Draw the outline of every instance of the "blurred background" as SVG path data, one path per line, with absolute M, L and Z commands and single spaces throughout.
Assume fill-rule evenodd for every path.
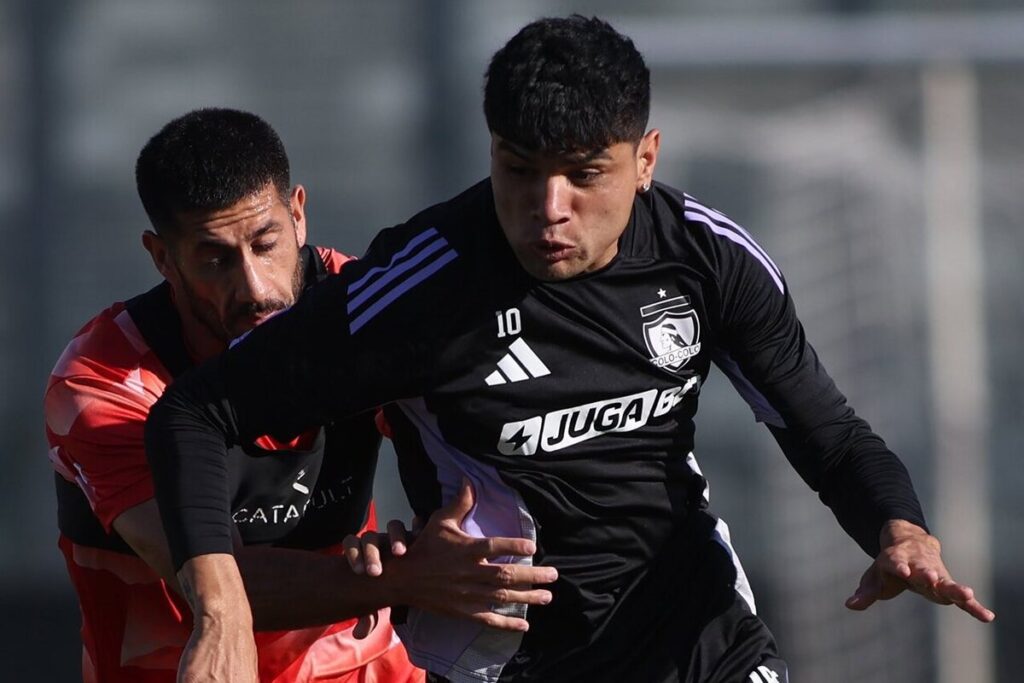
M 308 187 L 311 240 L 359 255 L 375 232 L 457 192 L 488 173 L 488 138 L 480 107 L 482 77 L 489 55 L 531 18 L 573 12 L 602 15 L 633 38 L 653 70 L 653 125 L 664 132 L 657 177 L 724 211 L 753 232 L 786 273 L 810 338 L 850 401 L 906 461 L 955 576 L 975 586 L 1000 617 L 990 627 L 908 596 L 856 614 L 842 607 L 869 562 L 800 480 L 720 374 L 705 385 L 696 452 L 711 481 L 713 508 L 730 523 L 764 617 L 777 635 L 796 682 L 979 682 L 1019 680 L 1023 670 L 1024 465 L 1024 365 L 1017 356 L 1024 327 L 1024 134 L 1024 13 L 1018 0 L 946 0 L 940 14 L 925 0 L 639 0 L 616 2 L 438 0 L 314 1 L 0 0 L 0 244 L 0 436 L 5 444 L 0 492 L 0 636 L 6 680 L 72 681 L 79 677 L 78 607 L 56 547 L 55 502 L 41 415 L 41 396 L 49 370 L 74 332 L 100 309 L 155 285 L 157 276 L 139 241 L 147 222 L 134 190 L 133 167 L 139 148 L 168 120 L 195 107 L 219 105 L 253 110 L 275 125 L 291 155 L 294 180 Z M 384 454 L 377 489 L 383 518 L 407 515 L 389 451 Z

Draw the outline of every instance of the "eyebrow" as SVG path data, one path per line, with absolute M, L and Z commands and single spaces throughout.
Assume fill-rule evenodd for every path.
M 611 159 L 611 155 L 606 147 L 589 152 L 575 152 L 553 155 L 558 158 L 570 163 L 579 164 L 584 164 L 594 161 Z M 496 144 L 499 150 L 508 152 L 524 160 L 529 161 L 536 156 L 536 152 L 531 152 L 520 146 L 503 139 Z
M 247 237 L 248 241 L 252 241 L 257 239 L 276 229 L 280 229 L 280 224 L 276 219 L 271 218 L 253 233 Z M 225 243 L 212 238 L 206 237 L 201 239 L 196 243 L 195 248 L 222 248 L 226 246 Z

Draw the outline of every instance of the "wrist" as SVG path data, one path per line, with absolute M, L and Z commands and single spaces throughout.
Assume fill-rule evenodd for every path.
M 407 571 L 408 561 L 403 557 L 389 555 L 382 558 L 382 566 L 383 570 L 380 576 L 369 578 L 368 583 L 378 589 L 381 603 L 388 606 L 409 605 L 416 590 Z
M 228 554 L 210 554 L 198 556 L 187 561 L 179 571 L 177 577 L 185 597 L 191 608 L 196 622 L 203 621 L 208 625 L 227 624 L 239 626 L 252 624 L 252 614 L 249 602 L 238 567 L 233 556 Z
M 914 537 L 929 537 L 928 532 L 920 526 L 912 522 L 901 519 L 892 519 L 885 522 L 882 527 L 879 537 L 880 541 L 880 547 L 885 548 L 894 545 L 907 538 Z

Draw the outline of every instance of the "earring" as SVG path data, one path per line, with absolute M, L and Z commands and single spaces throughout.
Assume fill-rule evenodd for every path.
M 641 192 L 645 193 L 649 191 L 651 187 L 651 183 L 650 182 L 646 182 L 642 185 L 641 190 Z

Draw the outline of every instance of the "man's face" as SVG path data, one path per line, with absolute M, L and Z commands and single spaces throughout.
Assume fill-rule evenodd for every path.
M 530 275 L 544 281 L 558 281 L 604 268 L 617 253 L 619 238 L 627 226 L 637 191 L 651 180 L 659 143 L 659 132 L 653 129 L 637 143 L 622 142 L 591 152 L 551 155 L 525 149 L 492 133 L 491 176 L 497 215 L 503 231 L 519 262 Z
M 222 210 L 179 215 L 177 233 L 164 241 L 167 252 L 162 266 L 158 259 L 157 266 L 171 284 L 179 309 L 186 318 L 190 313 L 193 320 L 186 320 L 186 330 L 206 339 L 191 340 L 198 346 L 213 339 L 224 345 L 295 302 L 302 288 L 302 271 L 299 249 L 305 242 L 304 189 L 297 185 L 285 203 L 271 182 L 263 189 Z

